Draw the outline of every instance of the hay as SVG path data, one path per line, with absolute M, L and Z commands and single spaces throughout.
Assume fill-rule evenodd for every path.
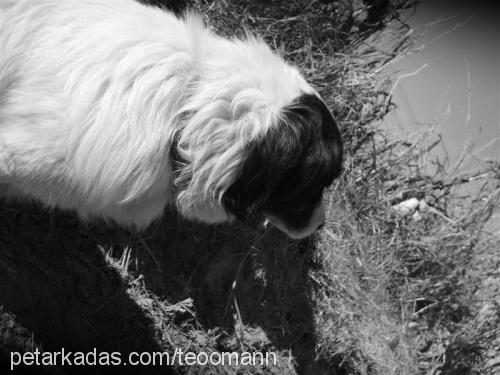
M 414 140 L 394 140 L 376 126 L 392 108 L 391 91 L 396 77 L 385 74 L 387 65 L 410 51 L 413 32 L 398 18 L 403 8 L 413 6 L 411 1 L 394 2 L 379 20 L 358 1 L 197 1 L 193 3 L 219 32 L 227 35 L 257 33 L 299 67 L 334 110 L 346 142 L 345 172 L 330 190 L 327 226 L 318 237 L 295 243 L 274 230 L 254 230 L 245 225 L 209 227 L 184 222 L 172 213 L 141 235 L 97 223 L 86 226 L 71 214 L 47 211 L 25 204 L 7 203 L 0 206 L 0 291 L 4 311 L 16 316 L 34 336 L 28 338 L 25 330 L 10 329 L 9 342 L 3 333 L 2 346 L 8 350 L 37 344 L 45 350 L 59 350 L 61 346 L 74 350 L 171 351 L 176 347 L 192 351 L 275 351 L 279 357 L 276 366 L 254 368 L 249 366 L 171 367 L 174 373 L 209 374 L 455 374 L 493 373 L 498 356 L 499 305 L 495 300 L 500 277 L 498 273 L 500 238 L 485 231 L 485 224 L 500 200 L 499 165 L 492 164 L 483 170 L 448 173 L 445 161 L 437 161 L 432 175 L 427 173 L 429 152 L 440 140 L 425 134 Z M 458 187 L 474 181 L 485 184 L 476 197 L 467 203 L 457 197 Z M 392 207 L 413 198 L 418 201 L 419 218 L 402 214 Z M 163 367 L 125 369 L 131 373 L 166 373 Z

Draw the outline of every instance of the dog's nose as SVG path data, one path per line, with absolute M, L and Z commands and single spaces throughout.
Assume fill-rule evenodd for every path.
M 319 230 L 324 228 L 325 224 L 324 220 L 323 222 L 318 225 L 317 229 Z

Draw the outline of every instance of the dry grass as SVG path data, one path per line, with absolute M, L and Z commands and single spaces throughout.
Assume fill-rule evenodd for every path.
M 193 351 L 273 350 L 280 354 L 277 366 L 262 368 L 238 367 L 175 367 L 173 373 L 208 374 L 480 374 L 494 373 L 500 311 L 498 303 L 500 249 L 499 235 L 488 234 L 484 226 L 500 199 L 500 167 L 493 164 L 481 171 L 447 173 L 446 161 L 440 161 L 429 176 L 427 152 L 436 144 L 432 137 L 423 135 L 415 140 L 392 140 L 375 126 L 392 108 L 390 93 L 395 77 L 385 76 L 384 66 L 407 51 L 411 43 L 411 31 L 395 20 L 390 31 L 360 23 L 366 15 L 356 1 L 323 2 L 199 1 L 194 3 L 221 33 L 243 35 L 245 28 L 260 35 L 300 68 L 315 85 L 338 117 L 346 143 L 345 174 L 330 188 L 328 222 L 320 236 L 299 242 L 290 241 L 275 230 L 253 229 L 247 225 L 208 227 L 184 222 L 172 212 L 142 235 L 96 223 L 86 226 L 71 214 L 45 211 L 35 206 L 11 203 L 0 206 L 0 290 L 1 302 L 0 337 L 4 350 L 31 350 L 34 344 L 46 350 L 86 350 L 135 351 L 168 350 L 178 347 Z M 419 217 L 400 214 L 392 207 L 411 198 L 419 199 Z M 482 184 L 475 196 L 461 197 L 469 181 Z M 165 368 L 134 369 L 131 373 L 165 373 Z M 350 19 L 351 6 L 356 17 Z

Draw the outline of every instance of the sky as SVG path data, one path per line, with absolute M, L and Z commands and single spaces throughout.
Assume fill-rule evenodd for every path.
M 450 159 L 457 158 L 468 139 L 473 145 L 475 159 L 482 160 L 491 159 L 500 160 L 500 98 L 500 0 L 492 1 L 481 1 L 423 0 L 418 6 L 415 14 L 407 21 L 417 32 L 427 30 L 416 45 L 427 45 L 424 49 L 397 62 L 392 68 L 399 74 L 411 73 L 426 65 L 418 74 L 402 78 L 395 92 L 395 99 L 398 109 L 388 120 L 393 128 L 403 133 L 408 133 L 428 127 L 429 122 L 438 124 Z M 424 25 L 441 20 L 429 28 Z

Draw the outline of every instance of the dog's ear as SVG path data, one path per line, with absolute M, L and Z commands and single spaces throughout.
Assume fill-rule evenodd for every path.
M 227 209 L 223 202 L 227 192 L 233 185 L 237 185 L 249 153 L 260 142 L 254 142 L 266 134 L 275 113 L 273 109 L 268 107 L 268 101 L 261 91 L 254 88 L 250 89 L 240 90 L 239 86 L 227 86 L 223 91 L 215 90 L 210 97 L 205 92 L 201 98 L 195 98 L 189 108 L 182 109 L 187 113 L 184 125 L 179 132 L 174 153 L 180 161 L 175 164 L 179 167 L 176 173 L 175 184 L 178 190 L 177 205 L 183 210 L 202 206 L 235 214 L 237 210 Z

